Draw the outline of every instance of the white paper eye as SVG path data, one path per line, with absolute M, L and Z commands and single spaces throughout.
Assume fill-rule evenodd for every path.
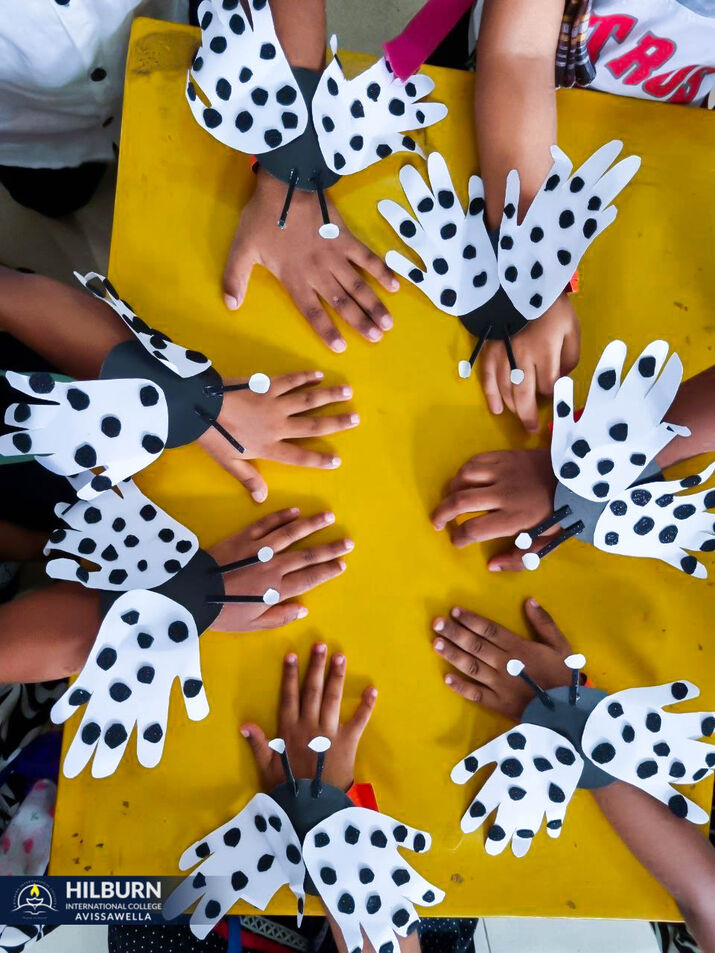
M 262 373 L 254 373 L 249 379 L 249 389 L 253 392 L 259 394 L 264 394 L 269 391 L 271 382 L 269 377 Z

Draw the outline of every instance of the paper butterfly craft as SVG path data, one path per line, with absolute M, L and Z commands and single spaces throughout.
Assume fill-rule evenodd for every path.
M 516 365 L 510 338 L 546 312 L 568 285 L 583 254 L 594 239 L 614 221 L 618 212 L 611 203 L 640 167 L 640 158 L 631 155 L 609 168 L 621 151 L 623 143 L 615 140 L 601 147 L 572 175 L 572 161 L 556 146 L 551 147 L 554 165 L 519 224 L 520 179 L 516 169 L 508 173 L 501 227 L 490 233 L 484 219 L 484 186 L 479 176 L 471 176 L 468 185 L 468 204 L 466 214 L 454 187 L 445 159 L 437 152 L 428 157 L 428 184 L 412 165 L 401 168 L 399 179 L 413 214 L 391 199 L 378 202 L 378 210 L 422 262 L 419 266 L 396 250 L 388 251 L 385 259 L 388 266 L 419 287 L 439 310 L 456 317 L 477 340 L 469 360 L 459 362 L 459 376 L 468 378 L 486 340 L 503 340 L 510 364 L 512 384 L 522 383 L 525 374 Z
M 255 555 L 220 567 L 205 550 L 200 550 L 196 536 L 148 500 L 130 481 L 124 481 L 116 491 L 107 490 L 90 503 L 59 504 L 56 511 L 71 528 L 54 531 L 44 551 L 71 553 L 75 558 L 53 558 L 47 564 L 48 576 L 80 582 L 88 588 L 104 590 L 100 604 L 103 620 L 89 656 L 76 681 L 55 704 L 50 715 L 55 723 L 65 723 L 79 707 L 86 705 L 82 720 L 65 758 L 63 770 L 67 778 L 77 776 L 92 759 L 92 776 L 105 778 L 117 769 L 135 726 L 137 730 L 137 756 L 143 767 L 154 767 L 162 757 L 172 685 L 179 679 L 189 719 L 200 720 L 210 711 L 201 675 L 199 637 L 216 619 L 224 603 L 252 602 L 273 605 L 279 601 L 279 593 L 271 587 L 261 594 L 226 595 L 221 576 L 273 559 L 273 549 L 263 545 Z M 91 572 L 78 560 L 88 560 L 99 568 Z
M 522 677 L 538 695 L 525 709 L 521 724 L 474 751 L 452 769 L 451 778 L 457 784 L 466 784 L 486 764 L 496 766 L 460 821 L 465 834 L 477 830 L 496 809 L 496 818 L 488 830 L 485 847 L 490 855 L 500 854 L 510 842 L 515 857 L 526 855 L 545 818 L 548 836 L 559 837 L 570 801 L 577 787 L 588 789 L 602 787 L 617 779 L 631 784 L 667 805 L 675 815 L 701 825 L 710 818 L 700 807 L 680 794 L 672 785 L 697 783 L 715 770 L 715 746 L 696 740 L 715 733 L 715 714 L 708 712 L 677 713 L 663 710 L 679 702 L 698 697 L 699 689 L 690 682 L 680 681 L 651 687 L 633 688 L 611 694 L 580 686 L 579 670 L 586 664 L 583 655 L 570 655 L 564 662 L 572 671 L 572 687 L 543 690 L 529 677 L 520 661 L 513 659 L 506 665 L 510 675 Z
M 249 19 L 239 4 L 204 0 L 197 9 L 203 40 L 189 71 L 186 95 L 193 117 L 210 134 L 229 147 L 258 157 L 259 163 L 289 187 L 278 225 L 284 227 L 295 187 L 317 192 L 323 218 L 320 235 L 328 239 L 338 237 L 339 229 L 329 218 L 323 192 L 343 175 L 358 172 L 394 152 L 407 151 L 422 153 L 408 131 L 429 127 L 447 115 L 446 105 L 421 101 L 435 88 L 428 76 L 416 75 L 404 83 L 396 78 L 384 57 L 352 80 L 344 75 L 337 53 L 337 37 L 331 37 L 332 60 L 323 73 L 290 66 L 278 40 L 267 0 L 248 0 Z
M 315 779 L 294 779 L 283 739 L 275 739 L 269 744 L 282 758 L 286 780 L 267 794 L 259 793 L 230 821 L 187 849 L 178 862 L 183 871 L 199 865 L 167 899 L 162 913 L 171 920 L 195 904 L 191 919 L 191 931 L 202 940 L 237 901 L 243 900 L 263 910 L 280 887 L 287 884 L 297 899 L 300 923 L 306 893 L 319 896 L 339 927 L 348 953 L 363 951 L 363 932 L 376 951 L 399 953 L 399 939 L 416 930 L 419 920 L 413 904 L 436 906 L 444 897 L 444 892 L 421 877 L 401 856 L 400 848 L 422 853 L 431 847 L 430 836 L 376 811 L 354 806 L 343 791 L 321 781 L 329 739 L 316 736 L 308 746 L 318 754 Z
M 136 339 L 113 347 L 102 366 L 99 380 L 62 382 L 43 372 L 25 375 L 7 371 L 6 378 L 12 387 L 34 400 L 9 405 L 4 422 L 20 430 L 0 437 L 0 457 L 32 453 L 45 468 L 68 477 L 90 474 L 77 489 L 80 499 L 90 500 L 151 464 L 166 448 L 192 442 L 211 425 L 241 453 L 243 446 L 217 422 L 225 392 L 246 387 L 257 393 L 266 393 L 271 385 L 268 376 L 254 373 L 247 383 L 226 386 L 205 355 L 178 345 L 162 333 L 146 325 L 117 294 L 108 280 L 94 273 L 77 277 L 88 290 L 113 308 Z
M 666 362 L 669 346 L 665 341 L 654 341 L 645 348 L 622 381 L 621 377 L 627 349 L 622 341 L 613 341 L 605 348 L 596 368 L 582 415 L 575 419 L 573 381 L 569 376 L 557 380 L 554 390 L 554 418 L 551 451 L 552 468 L 558 480 L 553 513 L 546 521 L 517 537 L 516 546 L 527 550 L 544 531 L 559 523 L 565 529 L 536 553 L 528 552 L 522 558 L 527 569 L 536 569 L 543 557 L 573 535 L 606 552 L 659 559 L 699 579 L 708 575 L 704 566 L 686 550 L 706 552 L 715 551 L 714 516 L 706 511 L 715 507 L 715 490 L 683 493 L 707 481 L 715 469 L 714 463 L 699 474 L 672 481 L 662 481 L 653 459 L 676 436 L 689 436 L 689 429 L 663 421 L 680 385 L 684 368 L 676 353 Z

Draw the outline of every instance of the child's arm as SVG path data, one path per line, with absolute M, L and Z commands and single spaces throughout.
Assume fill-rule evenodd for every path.
M 696 826 L 677 817 L 661 802 L 632 786 L 622 782 L 617 782 L 592 792 L 600 808 L 620 838 L 638 860 L 661 884 L 675 900 L 691 932 L 698 942 L 703 953 L 715 953 L 715 914 L 712 901 L 715 894 L 715 849 Z
M 466 698 L 518 722 L 535 693 L 521 680 L 506 673 L 508 658 L 519 658 L 534 679 L 546 689 L 569 683 L 569 673 L 562 661 L 572 650 L 569 642 L 548 612 L 532 599 L 526 599 L 524 609 L 535 639 L 524 639 L 497 623 L 464 609 L 454 608 L 446 618 L 439 617 L 433 621 L 435 651 L 457 670 L 445 675 L 445 681 L 451 689 Z M 704 953 L 715 953 L 715 912 L 711 903 L 715 892 L 715 850 L 695 825 L 677 817 L 661 802 L 630 785 L 617 781 L 606 787 L 592 792 L 599 806 L 620 838 L 633 854 L 673 897 Z
M 50 587 L 21 596 L 0 607 L 0 681 L 30 683 L 62 678 L 76 673 L 81 669 L 93 644 L 100 624 L 99 593 L 72 583 L 56 583 Z
M 506 176 L 511 169 L 518 169 L 521 183 L 519 215 L 523 215 L 553 164 L 549 148 L 557 142 L 557 127 L 555 89 L 555 56 L 564 6 L 562 0 L 485 0 L 477 47 L 475 98 L 475 111 L 481 175 L 484 181 L 488 227 L 497 228 L 501 222 Z M 518 363 L 527 376 L 520 386 L 511 385 L 508 362 L 501 341 L 486 344 L 480 364 L 484 391 L 491 412 L 500 414 L 504 404 L 521 419 L 527 429 L 534 432 L 538 427 L 536 393 L 551 394 L 556 378 L 574 368 L 578 360 L 580 344 L 578 320 L 566 293 L 539 320 L 532 322 L 514 338 L 513 345 Z
M 232 434 L 239 434 L 245 451 L 241 454 L 211 427 L 198 438 L 198 443 L 226 469 L 243 484 L 257 502 L 263 502 L 268 494 L 266 482 L 248 460 L 262 458 L 300 466 L 333 469 L 341 464 L 340 458 L 329 453 L 310 450 L 293 441 L 297 439 L 326 436 L 358 425 L 359 417 L 355 412 L 309 418 L 306 413 L 319 408 L 329 408 L 352 397 L 352 389 L 346 386 L 322 387 L 323 374 L 319 371 L 305 371 L 273 378 L 269 393 L 257 395 L 247 389 L 226 393 L 217 422 Z M 92 296 L 45 277 L 23 274 L 0 267 L 0 326 L 43 357 L 62 372 L 81 379 L 96 378 L 107 355 L 117 344 L 132 339 L 131 333 L 110 307 Z
M 657 461 L 662 469 L 699 454 L 715 451 L 715 365 L 683 383 L 665 417 L 668 422 L 688 426 L 691 432 L 691 437 L 676 437 L 658 454 Z
M 394 325 L 388 310 L 364 279 L 363 271 L 373 277 L 388 291 L 396 291 L 399 285 L 393 273 L 375 253 L 352 235 L 326 195 L 331 218 L 340 228 L 339 238 L 327 241 L 318 236 L 322 218 L 316 196 L 312 193 L 295 191 L 286 228 L 279 230 L 276 226 L 286 194 L 286 184 L 258 168 L 255 192 L 243 211 L 229 252 L 224 274 L 224 299 L 229 310 L 239 309 L 245 298 L 253 265 L 260 264 L 276 276 L 313 329 L 333 351 L 342 352 L 348 345 L 326 310 L 325 304 L 369 341 L 376 342 Z M 290 65 L 318 70 L 323 66 L 326 45 L 325 0 L 303 0 L 300 17 L 295 15 L 295 0 L 271 0 L 271 8 L 277 33 Z

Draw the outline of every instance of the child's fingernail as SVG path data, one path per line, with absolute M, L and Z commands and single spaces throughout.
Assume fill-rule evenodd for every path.
M 312 376 L 316 379 L 323 379 L 324 377 L 324 373 L 320 370 L 315 370 Z
M 300 511 L 298 507 L 293 507 L 289 508 L 288 512 L 293 515 L 297 515 L 301 512 Z
M 341 396 L 345 398 L 349 398 L 353 396 L 353 392 L 352 387 L 346 386 L 341 389 Z
M 350 421 L 351 425 L 355 426 L 359 424 L 360 422 L 360 418 L 359 414 L 355 413 L 350 415 Z
M 388 315 L 383 315 L 379 320 L 379 324 L 383 330 L 390 330 L 393 326 L 393 322 L 392 318 Z
M 368 331 L 367 336 L 369 340 L 374 341 L 379 341 L 382 337 L 382 333 L 377 327 L 373 327 Z
M 351 551 L 354 549 L 354 540 L 348 538 L 344 540 L 344 546 L 346 550 Z
M 298 660 L 298 656 L 294 653 L 290 653 L 285 657 L 285 661 L 287 665 L 291 666 L 296 664 Z
M 437 652 L 441 652 L 444 648 L 444 642 L 440 639 L 436 639 L 433 643 L 433 647 Z
M 501 572 L 502 570 L 500 565 L 496 564 L 489 564 L 487 569 L 491 572 Z
M 451 675 L 444 675 L 444 680 L 447 685 L 452 685 L 453 683 L 453 679 Z
M 251 495 L 253 499 L 257 502 L 262 502 L 266 500 L 267 496 L 267 490 L 263 489 L 258 489 L 253 491 Z
M 247 728 L 243 727 L 240 728 L 240 733 L 244 738 L 248 739 L 250 736 L 250 732 Z
M 347 345 L 344 339 L 339 339 L 331 343 L 331 348 L 335 351 L 333 352 L 341 353 L 345 351 L 347 347 Z
M 338 468 L 341 464 L 341 458 L 338 456 L 334 456 L 329 463 L 329 468 Z
M 377 697 L 378 695 L 378 691 L 375 687 L 371 687 L 368 691 L 368 696 L 369 694 L 370 699 L 374 701 Z
M 327 524 L 331 524 L 335 522 L 335 515 L 332 511 L 328 511 L 323 514 L 323 521 Z
M 314 650 L 316 654 L 321 655 L 325 654 L 328 646 L 324 643 L 319 643 L 315 645 Z
M 461 614 L 461 609 L 457 607 L 456 607 L 451 610 L 451 615 L 455 618 L 459 618 Z
M 537 608 L 539 607 L 539 603 L 533 597 L 529 597 L 527 600 L 527 604 L 532 607 Z
M 236 310 L 239 305 L 238 299 L 232 295 L 226 294 L 224 296 L 224 300 L 226 307 L 230 310 Z
M 341 572 L 345 570 L 346 568 L 346 563 L 342 560 L 338 560 L 338 565 Z
M 394 292 L 395 291 L 399 290 L 400 285 L 398 280 L 395 278 L 393 278 L 390 283 L 390 290 Z
M 336 668 L 342 668 L 345 663 L 345 656 L 341 655 L 335 655 L 333 661 Z
M 433 623 L 433 627 L 434 631 L 440 632 L 443 630 L 445 621 L 442 617 L 435 619 Z
M 308 614 L 309 610 L 305 607 L 300 607 L 298 611 L 297 612 L 296 618 L 299 619 L 305 618 Z

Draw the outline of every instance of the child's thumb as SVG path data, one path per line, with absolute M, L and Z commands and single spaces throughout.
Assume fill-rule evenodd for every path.
M 224 299 L 226 305 L 229 310 L 236 310 L 243 304 L 255 258 L 253 250 L 247 238 L 244 238 L 239 228 L 229 253 L 223 277 Z
M 528 598 L 525 603 L 525 611 L 529 621 L 533 627 L 538 641 L 550 646 L 561 653 L 569 654 L 570 646 L 567 640 L 550 615 L 534 598 Z

